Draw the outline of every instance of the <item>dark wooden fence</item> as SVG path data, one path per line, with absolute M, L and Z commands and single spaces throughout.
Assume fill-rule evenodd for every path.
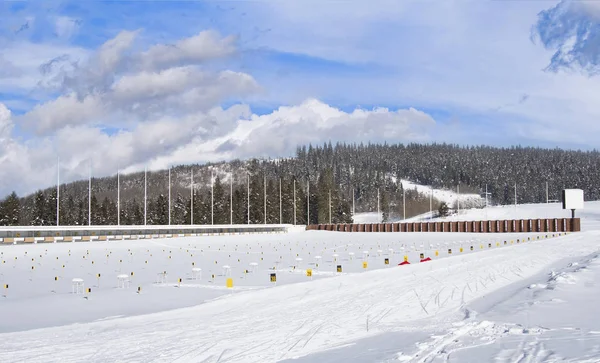
M 349 232 L 458 232 L 481 233 L 503 233 L 526 232 L 577 232 L 581 231 L 581 227 L 580 218 L 554 218 L 552 219 L 529 219 L 507 220 L 465 221 L 439 222 L 425 222 L 391 223 L 357 224 L 328 224 L 308 225 L 305 230 L 315 230 Z

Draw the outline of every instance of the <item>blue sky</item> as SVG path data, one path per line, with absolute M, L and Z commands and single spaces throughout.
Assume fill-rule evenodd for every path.
M 61 160 L 61 174 L 67 181 L 85 177 L 90 159 L 97 175 L 112 175 L 119 165 L 127 171 L 167 167 L 174 164 L 267 156 L 289 156 L 299 144 L 333 141 L 364 142 L 446 142 L 462 144 L 523 145 L 592 149 L 600 136 L 597 68 L 600 62 L 600 6 L 595 2 L 555 1 L 316 1 L 312 0 L 252 1 L 56 1 L 4 2 L 0 4 L 0 132 L 0 196 L 14 189 L 23 194 L 51 184 L 47 175 L 55 173 L 57 155 Z

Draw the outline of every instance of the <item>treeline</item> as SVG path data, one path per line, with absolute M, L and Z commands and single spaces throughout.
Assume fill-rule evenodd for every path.
M 546 182 L 549 200 L 560 200 L 563 188 L 582 188 L 588 200 L 600 199 L 600 192 L 596 186 L 600 180 L 600 154 L 596 151 L 578 151 L 522 147 L 498 148 L 485 146 L 467 147 L 445 144 L 396 144 L 327 144 L 320 146 L 300 146 L 295 157 L 270 160 L 231 161 L 227 163 L 177 166 L 171 169 L 172 177 L 171 224 L 187 224 L 191 222 L 190 187 L 194 173 L 194 224 L 230 223 L 229 202 L 233 199 L 233 223 L 247 223 L 247 178 L 250 177 L 250 223 L 264 223 L 264 180 L 267 188 L 267 223 L 279 223 L 279 181 L 282 189 L 282 219 L 284 223 L 293 223 L 293 183 L 296 183 L 296 223 L 307 223 L 307 192 L 310 192 L 310 223 L 327 223 L 329 219 L 329 190 L 332 198 L 332 223 L 351 221 L 353 193 L 356 213 L 377 211 L 378 190 L 380 210 L 388 221 L 404 217 L 402 178 L 419 184 L 454 190 L 459 183 L 461 192 L 482 194 L 487 184 L 491 204 L 513 204 L 515 184 L 519 203 L 546 202 Z M 56 225 L 56 190 L 55 186 L 21 198 L 11 194 L 0 203 L 0 223 L 4 225 Z M 60 185 L 61 203 L 60 223 L 64 225 L 88 225 L 88 180 Z M 117 177 L 113 176 L 92 179 L 92 224 L 117 224 Z M 121 224 L 144 224 L 144 173 L 121 175 Z M 168 170 L 148 172 L 147 224 L 168 224 Z M 406 190 L 406 218 L 429 211 L 429 198 L 412 190 Z M 211 173 L 215 176 L 214 193 L 214 213 L 211 214 Z M 433 209 L 438 210 L 439 202 L 434 201 Z M 230 197 L 230 181 L 233 181 L 233 192 Z
M 339 189 L 333 181 L 333 174 L 329 171 L 324 171 L 319 178 L 308 186 L 293 178 L 276 179 L 257 172 L 248 175 L 245 183 L 232 184 L 230 179 L 224 180 L 216 172 L 213 185 L 195 185 L 193 192 L 193 224 L 263 224 L 294 223 L 298 224 L 317 223 L 352 223 L 351 202 L 341 198 Z M 192 224 L 192 192 L 182 193 L 182 188 L 172 188 L 171 201 L 171 213 L 169 222 L 169 200 L 168 193 L 149 193 L 145 211 L 143 198 L 123 198 L 119 209 L 116 200 L 106 195 L 100 200 L 98 191 L 93 189 L 90 201 L 87 192 L 76 196 L 69 192 L 69 186 L 61 186 L 59 225 L 87 225 L 91 214 L 91 225 L 143 225 Z M 57 217 L 57 194 L 55 189 L 43 190 L 20 200 L 14 193 L 0 203 L 0 214 L 5 217 L 0 221 L 4 225 L 26 225 L 45 226 L 56 225 Z M 248 216 L 248 190 L 250 206 Z M 117 216 L 120 208 L 120 221 Z M 294 214 L 294 196 L 296 209 Z

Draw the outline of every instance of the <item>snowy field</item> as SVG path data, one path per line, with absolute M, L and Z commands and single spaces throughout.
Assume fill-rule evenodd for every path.
M 0 251 L 0 283 L 7 286 L 0 301 L 0 362 L 273 362 L 290 360 L 294 362 L 497 362 L 600 361 L 599 297 L 594 290 L 600 274 L 598 251 L 600 236 L 600 203 L 587 203 L 581 214 L 584 232 L 552 237 L 552 234 L 352 233 L 313 231 L 295 231 L 286 235 L 257 235 L 194 237 L 158 240 L 1 246 Z M 567 213 L 554 204 L 496 208 L 468 211 L 460 219 L 481 219 L 486 212 L 489 218 L 562 217 Z M 72 294 L 72 278 L 82 278 L 90 293 Z M 126 275 L 130 281 L 121 289 L 117 275 Z M 226 288 L 226 278 L 233 278 L 233 288 Z M 433 261 L 419 263 L 421 253 Z M 412 263 L 406 266 L 396 266 L 406 258 Z M 306 269 L 312 269 L 312 277 L 306 276 Z M 277 282 L 269 281 L 274 272 Z

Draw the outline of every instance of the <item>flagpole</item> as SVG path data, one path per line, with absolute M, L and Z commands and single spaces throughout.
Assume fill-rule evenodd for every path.
M 169 207 L 168 216 L 168 225 L 171 225 L 171 167 L 169 167 L 168 172 L 168 184 L 169 182 L 168 189 L 168 199 L 169 197 L 168 204 L 168 209 Z
M 144 220 L 144 224 L 146 227 L 147 223 L 147 166 L 145 166 L 144 177 Z
M 58 156 L 57 161 L 57 203 L 56 208 L 57 210 L 56 225 L 59 226 L 60 210 L 60 163 L 60 159 Z
M 308 180 L 307 183 L 307 225 L 310 225 L 310 180 Z
M 214 180 L 212 168 L 211 170 L 211 225 L 214 225 Z
M 194 208 L 193 199 L 193 168 L 190 168 L 191 172 L 190 187 L 191 205 L 190 208 L 191 212 L 190 219 L 190 225 L 193 225 Z
M 331 190 L 329 190 L 329 223 L 330 225 L 332 220 L 331 217 Z
M 88 225 L 91 226 L 91 186 L 92 166 L 92 162 L 90 158 L 89 175 L 88 194 Z
M 117 218 L 117 225 L 120 226 L 120 168 L 118 168 L 117 175 L 117 207 L 118 211 Z
M 248 226 L 250 223 L 250 196 L 249 179 L 249 174 L 247 174 L 247 214 Z

